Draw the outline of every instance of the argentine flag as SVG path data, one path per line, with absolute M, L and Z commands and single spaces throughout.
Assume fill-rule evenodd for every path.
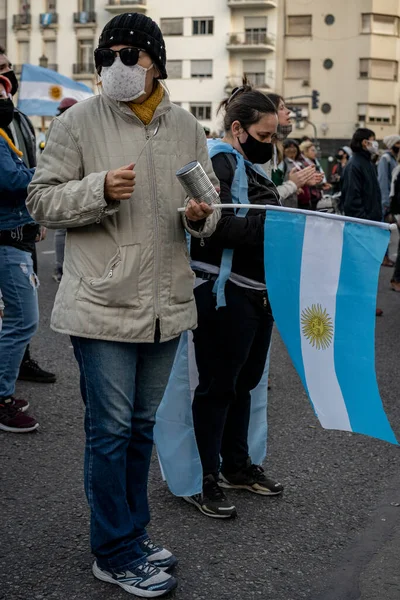
M 278 211 L 268 210 L 265 225 L 265 267 L 267 288 L 276 324 L 311 401 L 318 419 L 324 428 L 356 432 L 398 444 L 384 411 L 378 388 L 375 371 L 375 315 L 378 279 L 381 263 L 389 242 L 390 232 L 372 222 L 353 222 L 328 215 L 323 218 L 304 211 Z
M 172 493 L 178 496 L 190 496 L 202 492 L 203 473 L 194 430 L 192 408 L 192 404 L 195 390 L 198 384 L 198 372 L 196 363 L 192 331 L 182 333 L 169 380 L 164 396 L 156 415 L 156 421 L 154 429 L 154 438 L 163 475 Z M 251 393 L 251 410 L 248 441 L 249 445 L 249 453 L 254 464 L 261 464 L 266 457 L 267 449 L 267 408 L 269 359 L 268 355 L 262 379 L 257 387 Z M 205 282 L 198 278 L 195 285 L 200 285 Z
M 24 64 L 22 70 L 18 100 L 18 109 L 30 116 L 56 116 L 58 106 L 63 98 L 73 98 L 79 101 L 86 99 L 94 95 L 92 90 L 87 86 L 71 79 L 52 70 L 41 67 L 28 64 Z

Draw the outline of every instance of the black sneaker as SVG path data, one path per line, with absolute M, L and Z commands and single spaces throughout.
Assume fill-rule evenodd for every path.
M 164 548 L 153 543 L 151 539 L 149 538 L 139 543 L 142 550 L 146 555 L 146 560 L 152 565 L 164 571 L 170 571 L 177 565 L 178 561 L 176 557 L 168 550 Z
M 280 483 L 277 483 L 267 477 L 264 473 L 264 469 L 260 466 L 252 464 L 249 458 L 247 465 L 241 470 L 235 473 L 221 473 L 219 483 L 221 487 L 231 489 L 245 489 L 254 493 L 267 496 L 274 495 L 278 495 L 282 493 L 284 488 Z
M 44 371 L 38 364 L 34 359 L 30 359 L 22 362 L 20 367 L 18 379 L 21 380 L 34 382 L 41 383 L 56 383 L 56 375 L 52 373 Z
M 99 567 L 95 561 L 92 568 L 93 575 L 100 580 L 106 582 L 118 585 L 127 592 L 133 595 L 145 598 L 150 598 L 159 597 L 167 594 L 177 587 L 177 580 L 170 575 L 146 562 L 139 565 L 131 570 L 125 570 L 109 572 Z
M 213 475 L 207 475 L 203 481 L 203 493 L 192 496 L 184 497 L 185 501 L 194 505 L 205 515 L 214 518 L 231 518 L 236 517 L 237 513 L 235 506 L 227 499 L 222 489 L 220 488 L 216 479 Z

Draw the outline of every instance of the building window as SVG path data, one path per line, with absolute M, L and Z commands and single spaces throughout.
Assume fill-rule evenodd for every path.
M 78 3 L 78 12 L 93 12 L 95 8 L 94 5 L 94 0 L 79 0 Z
M 172 61 L 167 61 L 166 70 L 167 68 L 168 77 L 171 79 L 181 79 L 182 77 L 182 60 L 170 60 Z
M 245 44 L 252 45 L 263 44 L 267 44 L 267 17 L 245 17 Z
M 310 77 L 311 67 L 311 60 L 307 59 L 292 59 L 286 61 L 286 79 L 300 79 L 305 81 L 309 81 Z
M 163 35 L 168 36 L 174 36 L 172 35 L 183 36 L 183 18 L 165 18 L 160 20 L 160 27 L 162 31 Z
M 93 64 L 93 59 L 94 45 L 93 40 L 78 40 L 78 62 L 82 69 L 81 73 L 82 72 L 92 72 L 91 68 Z
M 195 103 L 197 104 L 190 104 L 190 112 L 199 120 L 211 120 L 211 103 L 199 104 Z
M 21 65 L 30 62 L 30 42 L 28 41 L 19 41 L 18 44 L 18 60 Z
M 367 78 L 376 79 L 396 81 L 398 80 L 398 61 L 375 59 L 360 59 L 360 78 L 367 79 Z
M 212 60 L 191 60 L 191 78 L 211 78 L 212 76 L 213 64 Z
M 49 64 L 53 66 L 57 64 L 57 50 L 56 41 L 54 40 L 45 40 L 44 45 L 44 55 L 47 59 Z
M 57 6 L 57 0 L 46 0 L 45 7 L 45 12 L 49 13 L 54 12 L 56 12 Z
M 287 35 L 292 36 L 312 36 L 312 15 L 297 15 L 295 16 L 288 16 L 287 21 Z
M 399 19 L 397 16 L 376 14 L 362 14 L 362 33 L 367 34 L 378 34 L 383 35 L 398 36 L 399 32 Z
M 214 32 L 214 22 L 213 18 L 199 19 L 195 18 L 192 22 L 192 31 L 193 35 L 212 35 Z
M 396 121 L 396 107 L 392 105 L 384 105 L 362 104 L 358 104 L 358 120 L 363 123 L 370 124 L 395 125 Z
M 255 87 L 262 87 L 266 84 L 266 79 L 265 70 L 266 64 L 265 60 L 243 60 L 243 73 L 247 78 L 250 84 Z

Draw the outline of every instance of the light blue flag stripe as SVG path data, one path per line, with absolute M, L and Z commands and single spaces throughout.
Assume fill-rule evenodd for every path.
M 380 396 L 374 367 L 375 363 L 375 318 L 377 287 L 381 263 L 390 239 L 389 231 L 347 222 L 344 228 L 342 261 L 337 298 L 335 330 L 335 370 L 345 402 L 351 426 L 353 431 L 398 444 L 383 408 Z M 351 327 L 351 335 L 346 335 Z
M 265 223 L 265 242 L 264 246 L 265 254 L 264 262 L 267 288 L 276 324 L 306 391 L 307 387 L 302 356 L 300 332 L 300 278 L 304 232 L 306 217 L 301 214 L 282 214 L 277 211 L 267 211 Z
M 29 82 L 48 83 L 52 85 L 59 85 L 72 90 L 81 91 L 93 94 L 93 91 L 87 86 L 68 77 L 58 73 L 52 70 L 37 66 L 28 64 L 24 64 L 22 68 L 21 78 L 21 82 L 25 81 Z
M 43 116 L 52 116 L 56 114 L 60 101 L 56 101 L 36 99 L 31 99 L 27 100 L 18 100 L 18 109 L 22 112 L 28 115 Z

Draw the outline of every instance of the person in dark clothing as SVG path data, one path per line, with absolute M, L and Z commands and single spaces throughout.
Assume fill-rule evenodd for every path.
M 398 228 L 400 229 L 399 217 L 400 213 L 400 164 L 393 170 L 390 194 L 390 214 L 396 217 Z M 397 257 L 394 272 L 390 283 L 392 291 L 400 292 L 400 238 L 399 240 Z M 400 155 L 398 161 L 400 162 Z
M 5 131 L 18 150 L 22 151 L 22 159 L 28 169 L 36 168 L 36 140 L 34 128 L 28 117 L 14 107 L 14 116 L 12 121 L 5 130 Z M 31 358 L 29 344 L 28 344 L 20 367 L 19 378 L 21 380 L 43 383 L 53 383 L 57 380 L 55 374 L 42 369 L 37 362 Z M 23 249 L 30 252 L 32 257 L 34 273 L 38 273 L 37 262 L 36 242 L 44 238 L 40 226 L 33 224 L 26 224 L 17 237 L 17 243 L 24 246 Z M 12 63 L 7 57 L 5 48 L 0 45 L 0 75 L 5 77 L 11 82 L 11 97 L 16 94 L 19 86 L 17 77 L 12 67 Z
M 341 192 L 341 184 L 346 166 L 352 154 L 352 150 L 346 146 L 339 149 L 336 155 L 336 164 L 334 165 L 331 173 L 330 182 L 332 185 L 332 192 L 335 194 Z
M 371 130 L 364 128 L 360 128 L 354 134 L 351 143 L 351 148 L 353 155 L 345 169 L 342 188 L 341 205 L 345 215 L 358 218 L 377 221 L 382 221 L 382 213 L 381 192 L 378 180 L 376 168 L 372 161 L 373 157 L 379 153 L 379 145 L 375 138 L 375 133 Z M 384 313 L 380 308 L 376 308 L 376 315 L 380 316 Z
M 209 239 L 202 241 L 192 240 L 191 247 L 192 268 L 197 276 L 195 294 L 198 313 L 198 327 L 194 332 L 194 344 L 200 383 L 195 392 L 193 406 L 194 427 L 203 470 L 203 493 L 185 499 L 207 516 L 219 518 L 235 517 L 237 508 L 226 498 L 222 488 L 243 488 L 258 494 L 273 495 L 281 493 L 284 488 L 267 477 L 260 466 L 251 463 L 247 441 L 250 415 L 250 393 L 259 383 L 263 374 L 270 342 L 273 318 L 266 288 L 264 268 L 264 234 L 265 210 L 251 210 L 244 216 L 237 215 L 234 209 L 223 209 L 216 231 Z M 249 202 L 253 204 L 280 204 L 279 195 L 275 186 L 258 166 L 270 160 L 273 150 L 271 140 L 276 131 L 278 122 L 276 109 L 269 99 L 249 86 L 245 85 L 234 90 L 230 98 L 220 105 L 225 108 L 224 126 L 226 133 L 223 140 L 210 140 L 209 149 L 214 171 L 220 182 L 221 203 Z M 247 183 L 247 192 L 243 190 L 244 179 Z

